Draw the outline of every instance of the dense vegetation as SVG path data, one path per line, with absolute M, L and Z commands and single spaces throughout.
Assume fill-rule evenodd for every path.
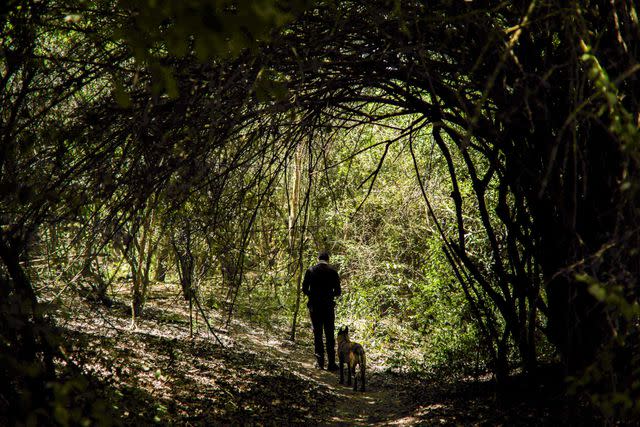
M 306 312 L 300 277 L 319 250 L 327 249 L 341 272 L 345 291 L 337 306 L 339 322 L 353 326 L 369 351 L 385 355 L 387 367 L 459 376 L 489 371 L 502 388 L 512 374 L 525 373 L 533 385 L 540 365 L 559 364 L 566 379 L 566 392 L 586 401 L 608 420 L 629 420 L 640 415 L 640 371 L 638 326 L 640 113 L 640 26 L 634 1 L 292 1 L 115 1 L 24 0 L 0 5 L 0 326 L 0 381 L 11 386 L 0 397 L 1 408 L 20 408 L 14 420 L 73 422 L 56 412 L 60 399 L 90 400 L 82 387 L 69 386 L 86 374 L 81 362 L 69 357 L 58 321 L 72 295 L 106 307 L 127 300 L 133 326 L 144 316 L 150 289 L 177 283 L 193 316 L 221 315 L 216 326 L 229 326 L 234 318 L 246 318 L 263 325 L 285 324 L 294 341 Z

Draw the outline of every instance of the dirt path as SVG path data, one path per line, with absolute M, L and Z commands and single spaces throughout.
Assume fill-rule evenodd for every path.
M 111 310 L 79 310 L 74 320 L 65 325 L 79 352 L 87 351 L 82 357 L 93 362 L 107 384 L 118 384 L 120 394 L 123 388 L 129 402 L 124 412 L 129 414 L 140 413 L 140 419 L 153 415 L 158 404 L 165 407 L 159 419 L 202 425 L 219 422 L 255 421 L 269 423 L 269 417 L 276 423 L 297 423 L 301 420 L 327 425 L 411 425 L 417 422 L 407 404 L 407 387 L 375 364 L 375 357 L 368 357 L 366 392 L 354 392 L 350 386 L 338 384 L 339 374 L 315 368 L 310 325 L 302 323 L 296 343 L 286 339 L 287 327 L 272 327 L 268 330 L 256 325 L 234 319 L 230 330 L 216 330 L 225 347 L 218 346 L 202 323 L 194 332 L 194 338 L 189 338 L 188 315 L 183 306 L 165 295 L 160 295 L 147 306 L 145 317 L 138 320 L 133 330 L 125 305 Z M 135 390 L 140 399 L 133 401 L 126 390 Z M 211 316 L 211 324 L 222 324 L 221 319 Z M 138 419 L 125 418 L 124 423 L 134 425 Z
M 72 317 L 61 317 L 58 326 L 64 332 L 67 354 L 87 369 L 100 406 L 106 416 L 114 418 L 124 425 L 149 425 L 151 420 L 168 425 L 357 425 L 399 426 L 415 425 L 557 425 L 559 417 L 569 420 L 561 397 L 562 387 L 531 390 L 527 382 L 515 382 L 509 395 L 503 395 L 498 399 L 491 379 L 449 382 L 408 375 L 397 375 L 384 370 L 373 352 L 368 355 L 367 392 L 354 392 L 351 387 L 338 384 L 338 374 L 315 369 L 310 327 L 302 322 L 296 343 L 286 340 L 287 328 L 272 325 L 268 329 L 234 320 L 231 330 L 216 330 L 225 345 L 220 347 L 202 323 L 195 328 L 193 338 L 189 334 L 189 317 L 182 301 L 162 295 L 154 299 L 132 330 L 127 305 L 121 304 L 109 309 L 84 306 L 82 301 L 73 301 L 76 311 Z M 571 424 L 591 425 L 587 412 L 581 422 Z M 210 317 L 214 325 L 224 323 L 220 318 Z M 84 399 L 82 404 L 90 404 L 92 400 Z M 558 377 L 551 370 L 548 375 Z
M 339 374 L 317 369 L 314 362 L 312 346 L 304 343 L 312 341 L 310 336 L 302 337 L 299 344 L 286 340 L 282 340 L 267 336 L 264 332 L 249 328 L 239 327 L 233 334 L 235 338 L 254 351 L 268 354 L 272 357 L 281 361 L 292 371 L 298 375 L 330 390 L 336 398 L 335 411 L 329 422 L 334 425 L 394 425 L 401 426 L 414 424 L 417 420 L 411 416 L 411 411 L 404 402 L 402 395 L 403 389 L 387 379 L 377 366 L 367 366 L 367 392 L 354 392 L 351 387 L 338 384 Z

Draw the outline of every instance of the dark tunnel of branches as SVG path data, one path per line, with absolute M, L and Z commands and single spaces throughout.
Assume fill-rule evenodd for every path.
M 329 206 L 340 189 L 339 172 L 361 155 L 376 154 L 356 183 L 360 195 L 350 218 L 361 216 L 381 184 L 382 172 L 398 150 L 405 154 L 407 170 L 417 184 L 422 211 L 411 211 L 408 222 L 428 225 L 455 289 L 463 295 L 487 367 L 501 385 L 518 369 L 535 381 L 537 369 L 551 358 L 561 365 L 563 374 L 578 379 L 579 390 L 601 396 L 592 402 L 621 417 L 638 416 L 640 334 L 638 329 L 640 112 L 640 28 L 637 5 L 633 0 L 603 1 L 282 1 L 213 1 L 169 2 L 30 0 L 5 2 L 0 8 L 0 226 L 0 381 L 15 390 L 4 394 L 2 405 L 18 405 L 25 393 L 32 397 L 30 409 L 51 407 L 45 384 L 61 382 L 60 366 L 81 375 L 82 367 L 67 356 L 56 323 L 55 283 L 62 282 L 102 304 L 109 304 L 110 277 L 97 267 L 105 253 L 118 254 L 130 273 L 132 318 L 144 316 L 148 287 L 173 269 L 188 301 L 203 310 L 209 302 L 192 298 L 198 269 L 217 269 L 220 279 L 219 303 L 227 324 L 234 318 L 250 281 L 256 243 L 266 235 L 265 212 L 277 212 L 275 197 L 286 180 L 285 207 L 280 215 L 285 244 L 261 259 L 288 260 L 288 281 L 295 291 L 306 256 L 336 239 L 315 216 L 319 187 Z M 345 137 L 374 128 L 384 130 L 384 137 L 346 144 Z M 292 305 L 291 338 L 295 340 L 301 302 L 299 289 Z M 433 161 L 441 173 L 437 197 L 429 183 Z

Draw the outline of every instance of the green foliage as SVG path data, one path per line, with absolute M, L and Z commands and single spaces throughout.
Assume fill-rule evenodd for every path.
M 5 348 L 27 348 L 41 364 L 12 372 L 19 378 L 39 369 L 55 378 L 55 363 L 43 367 L 45 359 L 61 359 L 41 345 L 42 338 L 26 332 L 43 327 L 41 302 L 49 297 L 57 303 L 72 291 L 100 297 L 87 300 L 107 304 L 107 295 L 142 308 L 155 272 L 159 282 L 179 280 L 187 301 L 195 295 L 225 313 L 227 325 L 239 313 L 262 323 L 291 322 L 293 334 L 305 312 L 298 280 L 320 249 L 330 249 L 343 277 L 344 294 L 338 304 L 338 323 L 353 325 L 355 337 L 394 368 L 452 369 L 461 374 L 485 364 L 506 375 L 515 360 L 534 372 L 543 330 L 566 360 L 590 365 L 577 383 L 607 415 L 637 413 L 633 401 L 639 384 L 618 379 L 637 377 L 637 329 L 638 181 L 637 19 L 633 2 L 621 1 L 599 6 L 533 1 L 525 11 L 518 2 L 456 6 L 456 2 L 358 2 L 159 0 L 84 1 L 44 0 L 0 5 L 0 106 L 0 233 L 2 296 L 21 312 L 25 336 L 6 336 Z M 52 388 L 57 400 L 67 402 L 85 386 L 69 382 Z M 72 423 L 85 416 L 59 407 L 51 409 L 59 424 Z M 5 310 L 0 320 L 11 327 L 14 311 Z
M 158 51 L 160 44 L 165 45 L 169 53 L 178 56 L 187 56 L 193 48 L 201 60 L 213 57 L 235 56 L 248 47 L 255 47 L 257 42 L 266 38 L 273 29 L 281 27 L 308 5 L 306 1 L 297 1 L 289 2 L 270 0 L 232 2 L 227 0 L 208 1 L 198 0 L 175 2 L 168 0 L 151 0 L 144 2 L 121 0 L 118 5 L 124 10 L 129 12 L 133 18 L 132 22 L 118 29 L 117 33 L 127 40 L 139 60 L 144 60 Z
M 602 283 L 597 278 L 585 273 L 581 273 L 575 278 L 589 288 L 589 292 L 599 301 L 606 305 L 608 320 L 611 324 L 616 324 L 616 332 L 600 350 L 595 361 L 587 367 L 581 375 L 568 378 L 570 393 L 585 396 L 609 420 L 636 420 L 640 415 L 640 381 L 638 381 L 640 374 L 638 350 L 639 350 L 637 325 L 640 318 L 640 306 L 637 301 L 630 300 L 624 292 L 624 287 L 611 283 Z M 616 388 L 610 385 L 616 383 Z M 623 374 L 623 378 L 617 377 Z
M 441 240 L 433 225 L 416 218 L 424 218 L 424 204 L 412 167 L 407 147 L 401 141 L 386 148 L 380 142 L 394 134 L 381 127 L 368 129 L 357 134 L 359 143 L 374 148 L 326 172 L 327 176 L 315 200 L 323 235 L 327 236 L 336 255 L 331 261 L 338 265 L 343 279 L 343 294 L 337 305 L 337 324 L 350 325 L 356 339 L 360 341 L 388 367 L 393 369 L 446 370 L 452 375 L 469 373 L 472 365 L 480 363 L 484 366 L 487 361 L 467 357 L 478 353 L 479 337 L 464 296 L 441 249 Z M 428 186 L 439 212 L 446 211 L 446 189 L 439 185 L 443 172 L 436 158 L 427 159 L 430 165 Z M 352 133 L 340 136 L 331 150 L 323 152 L 329 163 L 349 155 Z M 383 153 L 387 156 L 375 178 L 375 182 L 369 191 L 367 178 L 378 166 Z M 427 152 L 431 141 L 426 137 L 418 149 Z M 403 119 L 393 122 L 399 126 Z
M 119 0 L 118 5 L 120 12 L 130 17 L 119 22 L 111 35 L 115 43 L 124 42 L 130 48 L 137 64 L 150 70 L 153 78 L 152 89 L 155 94 L 165 94 L 171 98 L 177 98 L 180 90 L 172 68 L 166 64 L 168 58 L 196 57 L 199 61 L 206 62 L 213 60 L 235 58 L 248 49 L 256 49 L 260 43 L 268 40 L 272 33 L 289 22 L 312 3 L 307 0 L 284 1 L 278 0 L 245 0 L 239 1 L 217 0 L 193 0 L 176 2 L 171 0 L 149 0 L 144 2 L 128 0 Z M 282 96 L 283 88 L 280 82 L 268 80 L 265 76 L 257 82 L 257 95 L 262 100 L 266 96 Z M 128 97 L 125 91 L 116 84 L 115 98 L 122 107 L 129 107 Z M 82 14 L 67 16 L 72 21 L 82 21 Z
M 625 150 L 636 151 L 640 148 L 637 143 L 640 139 L 639 130 L 631 113 L 629 113 L 622 103 L 621 96 L 615 82 L 611 80 L 608 74 L 590 47 L 581 40 L 581 46 L 583 53 L 581 59 L 588 68 L 588 75 L 594 85 L 595 95 L 601 97 L 604 101 L 600 106 L 597 114 L 601 116 L 606 113 L 610 121 L 609 129 L 613 133 L 619 136 Z M 625 75 L 619 77 L 619 80 L 623 80 L 627 76 L 639 71 L 637 66 L 625 71 Z M 626 182 L 622 184 L 628 188 L 631 184 Z

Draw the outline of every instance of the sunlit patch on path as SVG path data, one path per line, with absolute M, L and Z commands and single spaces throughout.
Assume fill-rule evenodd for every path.
M 304 378 L 308 381 L 328 388 L 336 398 L 333 414 L 328 421 L 335 425 L 410 425 L 417 421 L 410 414 L 410 410 L 406 405 L 401 394 L 405 391 L 392 384 L 385 384 L 381 368 L 374 366 L 369 366 L 367 374 L 367 392 L 354 391 L 348 386 L 338 384 L 338 374 L 315 368 L 311 343 L 312 340 L 307 331 L 302 331 L 303 337 L 295 344 L 288 340 L 278 339 L 259 330 L 238 324 L 236 328 L 235 335 L 240 338 L 245 345 L 259 352 L 269 353 L 272 357 L 279 359 L 296 374 Z

